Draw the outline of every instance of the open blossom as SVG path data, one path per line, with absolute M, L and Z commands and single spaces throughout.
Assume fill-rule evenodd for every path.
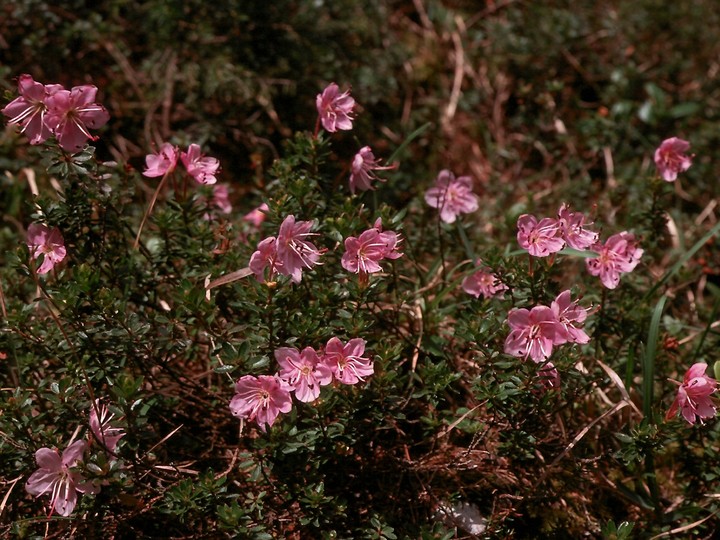
M 576 212 L 570 212 L 568 204 L 563 204 L 558 212 L 558 219 L 557 221 L 560 235 L 570 247 L 579 250 L 586 250 L 598 241 L 598 233 L 585 228 L 593 223 L 585 223 L 585 217 L 582 213 Z
M 108 122 L 110 115 L 104 107 L 94 102 L 97 92 L 97 87 L 90 85 L 75 86 L 70 90 L 59 89 L 47 97 L 45 102 L 48 108 L 46 116 L 46 122 L 48 126 L 54 133 L 60 146 L 67 151 L 79 151 L 88 139 L 93 140 L 98 138 L 89 133 L 89 129 L 99 129 Z
M 717 409 L 710 396 L 716 391 L 718 381 L 706 375 L 707 363 L 696 363 L 688 369 L 678 389 L 677 395 L 666 416 L 666 420 L 672 419 L 679 409 L 683 417 L 689 424 L 694 424 L 697 418 L 706 419 L 714 417 Z
M 72 468 L 81 461 L 87 445 L 86 441 L 76 441 L 67 447 L 63 452 L 61 457 L 56 450 L 48 448 L 41 448 L 36 452 L 35 457 L 39 469 L 30 476 L 26 484 L 25 488 L 28 493 L 36 497 L 46 493 L 51 493 L 50 514 L 54 511 L 63 516 L 69 516 L 73 511 L 77 502 L 77 492 L 86 493 L 99 493 L 99 488 L 91 483 L 85 481 L 81 474 Z
M 663 141 L 660 146 L 656 149 L 654 156 L 654 160 L 659 173 L 665 181 L 671 182 L 676 180 L 678 173 L 688 170 L 692 164 L 692 156 L 685 155 L 690 147 L 690 143 L 682 139 L 676 137 L 672 137 Z
M 111 425 L 114 415 L 109 411 L 108 406 L 95 399 L 94 405 L 90 408 L 89 423 L 91 431 L 96 440 L 105 448 L 111 452 L 114 452 L 118 443 L 126 434 L 123 428 L 115 427 Z
M 148 154 L 146 157 L 146 169 L 142 174 L 147 177 L 160 177 L 174 170 L 179 156 L 177 148 L 169 143 L 163 143 L 156 154 Z
M 58 228 L 51 228 L 41 224 L 33 223 L 28 228 L 26 242 L 32 258 L 36 259 L 43 255 L 43 262 L 37 270 L 38 274 L 44 274 L 49 272 L 54 266 L 62 261 L 66 255 L 66 250 L 63 238 Z
M 278 376 L 283 379 L 294 392 L 298 400 L 304 402 L 314 401 L 320 395 L 320 387 L 332 383 L 333 374 L 329 366 L 320 361 L 316 351 L 311 347 L 306 347 L 300 352 L 294 348 L 283 347 L 275 350 L 274 355 L 281 369 Z
M 264 432 L 267 426 L 272 426 L 279 414 L 289 412 L 293 406 L 289 388 L 276 376 L 268 376 L 262 375 L 258 377 L 250 375 L 245 375 L 238 380 L 235 386 L 236 395 L 232 398 L 229 406 L 233 415 L 250 421 L 254 420 Z
M 565 241 L 560 235 L 560 225 L 557 219 L 549 218 L 544 218 L 538 222 L 535 216 L 527 214 L 523 214 L 518 218 L 517 225 L 518 229 L 517 238 L 519 245 L 524 249 L 528 251 L 530 255 L 538 257 L 544 257 L 562 250 L 565 246 Z
M 326 87 L 322 93 L 317 95 L 316 101 L 316 105 L 319 116 L 319 120 L 325 130 L 332 133 L 338 130 L 352 130 L 353 111 L 355 104 L 355 100 L 350 96 L 349 91 L 339 94 L 339 88 L 337 84 L 332 83 Z
M 566 290 L 558 295 L 556 299 L 551 303 L 551 308 L 556 318 L 566 331 L 568 342 L 583 344 L 588 343 L 591 339 L 581 327 L 587 318 L 588 310 L 579 306 L 577 300 L 571 300 L 571 294 L 570 290 Z
M 502 297 L 504 292 L 508 287 L 500 281 L 498 277 L 493 273 L 484 268 L 480 268 L 472 274 L 464 278 L 461 286 L 465 292 L 478 298 L 482 295 L 485 298 Z
M 600 243 L 595 244 L 591 249 L 599 254 L 597 258 L 586 258 L 586 266 L 590 274 L 594 276 L 599 276 L 604 286 L 610 289 L 614 289 L 618 286 L 621 273 L 631 272 L 638 264 L 643 253 L 642 249 L 638 247 L 634 235 L 625 231 L 611 236 L 604 244 Z
M 288 215 L 281 225 L 277 238 L 277 259 L 281 264 L 279 273 L 290 276 L 294 283 L 301 282 L 303 268 L 310 269 L 318 263 L 320 252 L 316 246 L 306 238 L 317 235 L 310 231 L 314 224 L 312 221 L 296 221 L 294 215 Z
M 511 331 L 505 341 L 504 350 L 509 355 L 522 358 L 530 357 L 534 362 L 542 362 L 548 359 L 552 353 L 553 346 L 568 342 L 567 333 L 551 308 L 544 306 L 535 306 L 531 310 L 523 309 L 513 309 L 508 316 L 508 321 Z
M 350 339 L 345 345 L 340 339 L 333 337 L 327 343 L 322 357 L 322 361 L 329 366 L 335 378 L 341 383 L 351 385 L 363 380 L 363 378 L 373 374 L 374 370 L 372 359 L 361 356 L 365 353 L 365 340 L 358 338 Z
M 277 252 L 277 243 L 276 238 L 271 236 L 260 241 L 257 246 L 257 250 L 252 254 L 249 264 L 250 270 L 254 273 L 257 280 L 261 282 L 265 282 L 272 281 L 274 276 L 279 273 L 282 273 L 283 265 L 278 259 Z M 266 269 L 270 270 L 269 275 L 266 276 Z
M 351 173 L 349 183 L 351 193 L 355 194 L 356 190 L 366 191 L 373 189 L 371 182 L 375 180 L 383 182 L 386 181 L 377 177 L 373 171 L 382 170 L 391 170 L 396 168 L 396 165 L 386 166 L 379 166 L 379 160 L 375 159 L 373 152 L 369 146 L 365 146 L 354 156 L 351 167 Z
M 30 144 L 39 144 L 48 139 L 52 134 L 52 130 L 46 121 L 47 106 L 46 101 L 49 96 L 64 88 L 60 85 L 55 84 L 47 85 L 34 81 L 33 77 L 27 74 L 19 76 L 18 85 L 19 96 L 3 108 L 2 112 L 8 119 L 8 123 L 20 126 L 29 139 Z
M 344 269 L 350 272 L 361 274 L 367 274 L 382 271 L 379 262 L 385 259 L 396 259 L 403 255 L 398 250 L 399 239 L 397 233 L 390 231 L 382 231 L 382 222 L 379 218 L 375 223 L 374 227 L 365 231 L 358 237 L 349 237 L 345 239 L 345 252 L 342 257 L 341 262 Z
M 456 178 L 453 173 L 448 170 L 442 170 L 435 181 L 435 185 L 426 192 L 425 196 L 425 200 L 431 207 L 440 209 L 440 216 L 443 221 L 447 223 L 453 223 L 459 214 L 475 212 L 479 206 L 479 200 L 472 190 L 472 179 L 468 176 L 463 176 Z
M 196 144 L 191 144 L 188 148 L 187 152 L 181 152 L 180 157 L 187 171 L 198 183 L 208 185 L 215 184 L 217 181 L 216 175 L 219 169 L 219 162 L 216 158 L 203 155 L 200 150 L 200 146 Z

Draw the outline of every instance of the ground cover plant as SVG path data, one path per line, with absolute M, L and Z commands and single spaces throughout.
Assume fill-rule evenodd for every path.
M 11 538 L 712 538 L 718 523 L 719 428 L 716 417 L 718 365 L 717 135 L 720 8 L 713 2 L 604 1 L 581 6 L 568 2 L 313 1 L 229 2 L 220 10 L 197 1 L 57 5 L 28 0 L 3 7 L 0 30 L 3 129 L 0 150 L 3 172 L 0 283 L 0 446 L 2 535 Z

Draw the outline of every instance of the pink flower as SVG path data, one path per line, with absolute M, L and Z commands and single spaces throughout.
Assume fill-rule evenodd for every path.
M 477 210 L 479 206 L 479 199 L 472 191 L 472 179 L 468 176 L 463 176 L 456 178 L 453 173 L 448 170 L 442 170 L 435 181 L 435 185 L 426 192 L 425 196 L 425 200 L 431 207 L 440 209 L 440 216 L 443 221 L 447 223 L 453 223 L 459 214 L 464 213 L 471 213 Z
M 163 143 L 156 154 L 148 154 L 146 157 L 146 169 L 142 174 L 147 177 L 159 177 L 174 171 L 178 158 L 178 149 L 169 143 Z
M 590 338 L 580 326 L 584 323 L 587 317 L 588 310 L 579 306 L 577 301 L 571 301 L 571 290 L 566 290 L 558 295 L 556 299 L 551 303 L 551 308 L 555 317 L 565 330 L 568 342 L 584 344 L 589 342 Z
M 61 457 L 56 450 L 48 448 L 41 448 L 36 452 L 35 457 L 39 469 L 32 474 L 28 480 L 25 487 L 27 492 L 36 497 L 46 493 L 51 493 L 50 514 L 55 511 L 62 516 L 69 516 L 73 511 L 77 502 L 77 492 L 94 494 L 99 492 L 99 488 L 91 483 L 84 480 L 80 473 L 70 469 L 82 460 L 87 443 L 83 441 L 76 441 L 64 450 Z
M 606 288 L 613 289 L 618 286 L 621 273 L 631 272 L 638 264 L 644 251 L 637 246 L 634 235 L 625 231 L 611 236 L 604 244 L 598 243 L 592 246 L 592 250 L 599 253 L 598 257 L 586 259 L 586 266 L 590 274 L 594 276 L 600 276 L 601 281 Z
M 298 400 L 304 402 L 313 402 L 319 395 L 321 386 L 327 385 L 332 382 L 333 374 L 329 366 L 319 360 L 317 353 L 312 347 L 307 347 L 300 352 L 294 348 L 283 347 L 275 350 L 274 355 L 281 368 L 279 375 L 295 393 Z
M 688 369 L 684 377 L 683 383 L 679 386 L 676 398 L 667 413 L 666 420 L 673 418 L 679 409 L 687 422 L 694 424 L 697 418 L 706 419 L 714 417 L 716 412 L 716 408 L 710 396 L 716 391 L 717 381 L 705 374 L 708 365 L 704 363 L 696 363 Z
M 208 185 L 214 184 L 218 181 L 215 176 L 219 169 L 219 161 L 215 158 L 211 157 L 207 157 L 200 152 L 200 146 L 196 144 L 191 144 L 188 148 L 187 152 L 181 152 L 180 157 L 187 171 L 198 183 Z
M 485 298 L 502 297 L 504 292 L 508 287 L 499 280 L 496 275 L 483 268 L 480 268 L 470 275 L 464 278 L 461 286 L 465 292 L 477 298 L 482 295 Z
M 537 373 L 541 383 L 547 390 L 560 388 L 560 375 L 557 369 L 552 362 L 548 361 L 539 366 Z
M 277 243 L 275 237 L 269 237 L 264 239 L 257 245 L 257 249 L 252 255 L 249 264 L 250 270 L 254 273 L 257 280 L 261 282 L 265 282 L 272 281 L 274 276 L 280 272 L 283 267 L 277 256 Z M 271 269 L 269 275 L 266 280 L 265 273 L 267 268 Z
M 570 212 L 568 204 L 563 204 L 558 212 L 558 223 L 560 235 L 570 247 L 579 250 L 586 250 L 598 241 L 598 233 L 583 228 L 593 223 L 584 224 L 585 216 L 581 213 Z
M 96 440 L 105 448 L 112 453 L 114 453 L 118 443 L 125 435 L 124 429 L 118 427 L 114 427 L 110 424 L 114 417 L 106 405 L 101 403 L 98 399 L 91 408 L 89 418 L 89 423 L 91 431 Z
M 52 84 L 47 86 L 35 81 L 31 75 L 24 74 L 19 77 L 18 84 L 18 90 L 19 96 L 2 109 L 2 113 L 9 118 L 8 123 L 21 126 L 21 131 L 27 134 L 30 144 L 39 144 L 46 140 L 52 135 L 52 131 L 46 122 L 47 105 L 45 100 L 52 94 L 64 88 L 60 85 Z
M 333 337 L 327 343 L 321 360 L 330 367 L 335 378 L 343 384 L 353 385 L 360 381 L 365 377 L 374 374 L 374 369 L 372 360 L 362 356 L 365 350 L 365 340 L 358 338 L 351 339 L 344 345 L 340 339 Z
M 37 270 L 38 274 L 44 274 L 49 272 L 54 266 L 62 261 L 66 255 L 66 250 L 63 238 L 58 228 L 50 228 L 42 224 L 33 223 L 28 228 L 26 242 L 32 258 L 37 260 L 41 255 L 44 257 L 41 265 Z
M 290 391 L 277 376 L 259 376 L 245 375 L 238 380 L 235 386 L 236 395 L 232 399 L 229 406 L 233 415 L 250 421 L 255 420 L 260 428 L 265 432 L 266 426 L 272 426 L 279 413 L 288 413 L 292 407 L 292 402 Z
M 654 156 L 654 160 L 659 173 L 665 181 L 671 182 L 676 180 L 678 173 L 688 170 L 692 163 L 692 157 L 685 154 L 690 147 L 690 143 L 682 139 L 676 137 L 672 137 L 663 141 L 660 146 L 656 149 Z
M 218 209 L 221 213 L 228 214 L 232 211 L 232 205 L 229 198 L 229 189 L 227 185 L 223 184 L 215 184 L 213 187 L 213 193 L 209 204 Z
M 266 213 L 270 210 L 266 203 L 262 203 L 261 205 L 245 215 L 243 218 L 244 221 L 251 223 L 254 227 L 259 229 L 261 225 L 267 217 Z
M 60 146 L 67 151 L 79 151 L 88 139 L 97 141 L 97 137 L 90 134 L 89 129 L 98 129 L 105 125 L 110 117 L 106 109 L 101 105 L 95 103 L 97 88 L 91 85 L 75 86 L 70 91 L 62 89 L 58 90 L 47 97 L 46 102 L 48 109 L 46 120 L 48 127 L 53 130 Z
M 508 316 L 508 321 L 511 331 L 505 341 L 504 349 L 507 354 L 517 357 L 524 358 L 530 357 L 534 361 L 539 363 L 548 359 L 552 353 L 553 346 L 567 342 L 567 334 L 563 326 L 557 319 L 552 309 L 545 306 L 535 306 L 531 310 L 523 309 L 513 309 Z
M 331 133 L 341 130 L 351 130 L 353 117 L 352 115 L 355 104 L 354 100 L 350 95 L 348 91 L 339 95 L 339 89 L 336 83 L 330 83 L 322 93 L 317 95 L 316 104 L 320 121 L 325 130 Z
M 341 262 L 343 268 L 350 272 L 361 274 L 373 273 L 383 271 L 379 262 L 385 259 L 396 259 L 403 255 L 398 250 L 399 239 L 397 233 L 390 231 L 382 231 L 382 221 L 378 218 L 374 227 L 365 231 L 358 237 L 349 237 L 344 240 L 346 250 L 342 257 Z
M 310 221 L 295 221 L 294 215 L 288 215 L 281 225 L 277 239 L 277 258 L 281 264 L 278 270 L 281 274 L 290 276 L 293 282 L 297 283 L 301 281 L 303 268 L 310 269 L 318 263 L 320 252 L 316 246 L 306 238 L 317 235 L 310 231 L 314 223 Z
M 538 257 L 545 257 L 561 250 L 565 247 L 565 240 L 559 236 L 560 232 L 560 225 L 556 219 L 550 218 L 543 218 L 539 223 L 534 215 L 524 214 L 519 217 L 517 224 L 518 229 L 517 238 L 519 245 L 524 249 L 528 251 L 530 255 Z
M 380 170 L 391 170 L 396 168 L 396 165 L 386 166 L 379 166 L 379 160 L 376 160 L 370 146 L 365 146 L 354 156 L 351 168 L 351 173 L 349 183 L 351 193 L 355 195 L 356 189 L 363 191 L 374 189 L 370 183 L 375 180 L 383 182 L 386 181 L 377 177 L 373 171 Z

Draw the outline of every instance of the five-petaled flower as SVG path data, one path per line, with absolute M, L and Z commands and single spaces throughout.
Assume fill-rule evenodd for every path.
M 19 77 L 18 84 L 18 90 L 19 96 L 2 109 L 2 113 L 9 118 L 8 123 L 20 126 L 29 139 L 30 144 L 39 144 L 46 140 L 52 135 L 52 131 L 46 120 L 47 106 L 46 101 L 49 96 L 64 88 L 59 84 L 44 85 L 35 81 L 29 74 L 24 74 Z
M 99 488 L 91 482 L 86 482 L 82 475 L 72 467 L 83 460 L 83 455 L 87 445 L 86 441 L 76 441 L 67 447 L 60 456 L 56 449 L 41 448 L 36 452 L 35 456 L 39 469 L 30 476 L 26 484 L 25 488 L 28 493 L 36 497 L 46 493 L 51 493 L 50 514 L 54 511 L 63 516 L 69 516 L 73 511 L 77 502 L 77 492 L 95 494 L 99 492 Z
M 477 298 L 482 295 L 484 298 L 503 297 L 504 291 L 509 288 L 500 281 L 498 277 L 487 269 L 481 266 L 481 261 L 478 261 L 478 269 L 469 276 L 465 277 L 461 285 L 462 289 L 467 293 Z
M 382 166 L 379 165 L 379 160 L 375 159 L 373 152 L 369 146 L 364 146 L 354 157 L 351 166 L 351 174 L 349 180 L 350 191 L 353 195 L 358 190 L 365 191 L 374 189 L 371 182 L 375 180 L 383 182 L 386 181 L 378 177 L 373 171 L 382 170 L 390 170 L 395 169 L 398 165 Z
M 322 93 L 317 95 L 316 101 L 316 105 L 319 116 L 319 120 L 325 130 L 332 133 L 338 130 L 352 130 L 353 110 L 355 106 L 355 101 L 350 95 L 348 90 L 340 95 L 338 85 L 332 82 L 324 89 Z
M 147 177 L 159 177 L 170 173 L 175 169 L 179 155 L 178 148 L 169 143 L 163 143 L 156 154 L 148 154 L 146 157 L 146 169 L 142 174 Z
M 297 283 L 301 281 L 303 268 L 310 269 L 317 264 L 320 257 L 320 252 L 316 246 L 306 238 L 317 235 L 310 231 L 315 223 L 311 221 L 296 221 L 294 215 L 288 215 L 281 224 L 276 243 L 277 254 L 276 258 L 281 264 L 275 266 L 281 274 L 290 276 L 293 282 Z
M 208 185 L 217 183 L 216 175 L 219 169 L 219 162 L 216 158 L 206 156 L 202 153 L 199 145 L 195 144 L 191 144 L 188 148 L 187 152 L 181 152 L 180 157 L 187 171 L 198 183 Z
M 564 327 L 560 322 L 551 308 L 544 306 L 536 306 L 531 309 L 515 309 L 510 312 L 507 318 L 511 331 L 505 341 L 504 350 L 509 355 L 522 358 L 529 358 L 538 363 L 548 359 L 552 353 L 554 345 L 559 345 L 568 342 L 567 333 Z
M 678 173 L 688 170 L 692 164 L 692 156 L 685 155 L 690 147 L 690 143 L 682 139 L 676 137 L 672 137 L 663 141 L 660 146 L 656 149 L 654 156 L 654 160 L 659 173 L 666 182 L 676 181 Z
M 43 258 L 43 262 L 37 270 L 37 274 L 44 274 L 49 272 L 54 266 L 62 261 L 66 255 L 66 250 L 63 238 L 58 228 L 50 228 L 43 224 L 33 223 L 28 228 L 26 242 L 32 258 L 37 260 L 42 254 Z
M 593 223 L 585 223 L 585 216 L 579 212 L 570 212 L 569 205 L 563 203 L 558 212 L 558 217 L 557 222 L 560 235 L 570 247 L 579 250 L 586 250 L 597 242 L 598 238 L 598 233 L 585 228 Z
M 380 217 L 375 223 L 373 228 L 366 230 L 357 237 L 349 237 L 345 239 L 344 244 L 346 250 L 341 259 L 341 264 L 345 270 L 362 275 L 383 271 L 379 262 L 385 259 L 397 259 L 403 255 L 398 250 L 399 239 L 397 233 L 390 231 L 383 231 Z
M 556 299 L 551 303 L 551 308 L 556 318 L 566 331 L 566 338 L 568 342 L 583 344 L 589 343 L 590 339 L 586 332 L 579 326 L 585 323 L 589 309 L 580 307 L 577 300 L 571 300 L 571 290 L 566 290 L 558 295 Z
M 110 452 L 114 453 L 118 443 L 126 434 L 123 428 L 111 426 L 114 415 L 109 411 L 108 407 L 96 399 L 91 408 L 89 416 L 89 423 L 91 431 L 95 439 L 106 449 Z
M 311 347 L 306 347 L 300 352 L 295 348 L 283 347 L 275 350 L 274 355 L 281 369 L 278 376 L 283 379 L 294 392 L 298 400 L 302 402 L 312 402 L 319 396 L 321 387 L 332 383 L 333 374 L 329 366 L 320 360 L 315 350 Z
M 258 243 L 256 251 L 251 256 L 249 267 L 254 274 L 257 280 L 261 282 L 272 282 L 275 275 L 282 272 L 283 266 L 277 255 L 277 242 L 275 237 L 271 236 L 264 239 Z M 266 269 L 269 269 L 269 273 L 266 277 Z
M 472 190 L 472 179 L 468 176 L 463 176 L 456 178 L 452 172 L 448 170 L 442 170 L 439 174 L 433 187 L 428 190 L 425 195 L 425 200 L 431 207 L 440 209 L 440 218 L 447 223 L 453 223 L 459 214 L 475 212 L 479 207 L 479 200 Z
M 89 129 L 97 129 L 105 125 L 110 117 L 106 109 L 101 105 L 94 103 L 98 88 L 91 85 L 74 86 L 70 91 L 64 89 L 58 90 L 47 97 L 45 102 L 48 108 L 46 116 L 46 123 L 55 135 L 61 148 L 68 151 L 79 151 L 88 139 L 93 140 L 98 138 L 89 133 Z
M 631 272 L 639 263 L 643 250 L 638 247 L 634 235 L 625 231 L 611 236 L 604 244 L 598 243 L 590 248 L 599 254 L 596 258 L 586 258 L 586 267 L 591 275 L 600 277 L 602 284 L 611 290 L 618 286 L 621 273 Z
M 232 399 L 229 406 L 233 415 L 250 421 L 255 420 L 261 429 L 265 432 L 266 426 L 272 425 L 280 413 L 288 413 L 292 407 L 292 401 L 289 387 L 277 376 L 271 376 L 261 375 L 257 377 L 250 375 L 245 375 L 236 382 L 235 389 L 236 394 Z
M 366 342 L 360 338 L 350 339 L 345 345 L 338 337 L 333 337 L 327 343 L 322 356 L 322 361 L 330 367 L 335 378 L 343 384 L 352 385 L 364 379 L 362 378 L 374 374 L 373 363 L 371 359 L 361 356 L 364 354 Z
M 562 250 L 565 246 L 565 241 L 560 235 L 560 225 L 557 219 L 549 218 L 544 218 L 538 222 L 535 216 L 527 214 L 523 214 L 518 218 L 517 225 L 518 230 L 517 235 L 518 244 L 531 255 L 537 257 L 544 257 Z
M 679 384 L 677 395 L 666 415 L 666 420 L 673 418 L 679 410 L 686 421 L 693 425 L 698 418 L 702 420 L 714 417 L 716 413 L 716 408 L 711 396 L 716 390 L 718 381 L 706 375 L 707 363 L 696 363 L 687 370 L 683 382 Z

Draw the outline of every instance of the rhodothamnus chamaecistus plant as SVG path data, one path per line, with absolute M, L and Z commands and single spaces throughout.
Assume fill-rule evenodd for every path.
M 599 234 L 587 228 L 593 223 L 585 223 L 586 217 L 581 212 L 571 212 L 569 206 L 563 203 L 558 211 L 557 218 L 544 218 L 539 221 L 534 215 L 524 214 L 519 217 L 517 223 L 517 238 L 519 245 L 531 255 L 537 257 L 544 257 L 562 250 L 567 245 L 578 250 L 586 250 L 597 242 Z
M 383 231 L 381 219 L 377 219 L 372 228 L 365 231 L 358 237 L 349 237 L 345 239 L 345 252 L 342 257 L 341 264 L 346 270 L 364 276 L 370 273 L 381 272 L 382 268 L 379 263 L 386 259 L 397 259 L 403 255 L 398 250 L 400 240 L 396 232 L 390 231 Z
M 604 244 L 598 243 L 592 246 L 592 251 L 597 252 L 599 256 L 586 259 L 586 266 L 589 273 L 594 276 L 599 276 L 603 285 L 611 290 L 618 286 L 621 274 L 632 272 L 639 263 L 644 250 L 637 246 L 637 242 L 634 235 L 625 231 L 612 235 Z
M 456 178 L 450 170 L 442 170 L 437 177 L 434 185 L 425 193 L 425 200 L 430 206 L 439 210 L 442 221 L 449 223 L 455 222 L 458 215 L 475 212 L 479 206 L 479 200 L 472 190 L 472 178 L 468 176 L 463 176 Z
M 29 139 L 30 144 L 40 144 L 53 135 L 52 127 L 46 122 L 47 107 L 47 99 L 54 93 L 63 89 L 62 85 L 55 84 L 47 85 L 34 81 L 32 75 L 24 74 L 19 77 L 18 84 L 18 90 L 19 96 L 3 108 L 2 112 L 8 119 L 8 124 L 20 126 Z
M 384 182 L 385 180 L 378 177 L 374 172 L 380 170 L 391 170 L 397 168 L 397 165 L 384 166 L 380 166 L 371 149 L 369 146 L 365 146 L 355 155 L 351 164 L 351 174 L 349 180 L 349 185 L 351 193 L 355 194 L 356 190 L 365 191 L 373 189 L 372 181 L 377 181 Z
M 461 287 L 465 292 L 478 298 L 482 296 L 485 298 L 502 297 L 508 287 L 500 281 L 498 277 L 487 269 L 483 267 L 481 261 L 477 261 L 479 268 L 463 280 Z
M 37 259 L 43 255 L 43 262 L 37 269 L 37 274 L 44 274 L 49 272 L 59 263 L 64 259 L 67 253 L 62 235 L 58 229 L 54 227 L 48 227 L 42 224 L 34 223 L 28 227 L 26 242 L 32 258 Z
M 371 359 L 363 356 L 366 344 L 365 340 L 358 338 L 350 339 L 345 345 L 338 337 L 333 337 L 327 343 L 321 358 L 330 368 L 335 378 L 341 383 L 351 385 L 361 381 L 366 377 L 374 373 L 374 367 Z
M 663 179 L 668 182 L 672 182 L 676 180 L 679 173 L 684 172 L 689 169 L 692 164 L 692 156 L 686 154 L 690 147 L 690 143 L 682 139 L 676 137 L 672 137 L 663 141 L 656 150 L 654 156 L 654 160 L 659 173 Z
M 321 387 L 332 383 L 333 374 L 328 365 L 321 361 L 313 347 L 306 347 L 300 353 L 296 348 L 283 347 L 275 350 L 274 355 L 281 369 L 278 375 L 294 392 L 297 399 L 302 402 L 311 402 L 318 398 Z
M 687 370 L 682 383 L 679 383 L 677 395 L 666 415 L 666 420 L 673 418 L 679 410 L 684 420 L 693 425 L 697 419 L 703 420 L 714 417 L 716 413 L 716 407 L 711 396 L 717 391 L 717 381 L 706 374 L 707 364 L 703 363 L 696 363 Z
M 216 158 L 207 156 L 201 153 L 200 146 L 196 144 L 191 144 L 186 151 L 180 153 L 180 158 L 190 176 L 194 178 L 198 183 L 208 185 L 217 183 L 216 175 L 219 169 L 219 162 Z
M 171 173 L 175 169 L 179 156 L 178 148 L 167 142 L 162 144 L 159 150 L 154 154 L 148 154 L 145 159 L 146 161 L 146 169 L 142 174 L 148 178 L 159 177 Z
M 267 427 L 272 426 L 279 414 L 289 412 L 293 406 L 289 386 L 276 375 L 272 376 L 262 375 L 257 377 L 250 375 L 245 375 L 239 379 L 235 385 L 235 395 L 230 402 L 230 410 L 234 416 L 251 421 L 255 420 L 259 427 L 264 431 Z
M 99 400 L 95 400 L 94 404 L 91 404 L 91 408 L 89 416 L 89 424 L 91 432 L 97 442 L 110 452 L 114 453 L 118 443 L 126 434 L 123 428 L 111 425 L 115 415 L 109 410 L 108 406 Z
M 316 101 L 316 105 L 319 117 L 318 120 L 326 131 L 332 133 L 338 130 L 352 130 L 353 113 L 355 106 L 355 101 L 350 95 L 349 91 L 340 94 L 338 84 L 332 83 L 324 89 L 322 93 L 317 95 Z

